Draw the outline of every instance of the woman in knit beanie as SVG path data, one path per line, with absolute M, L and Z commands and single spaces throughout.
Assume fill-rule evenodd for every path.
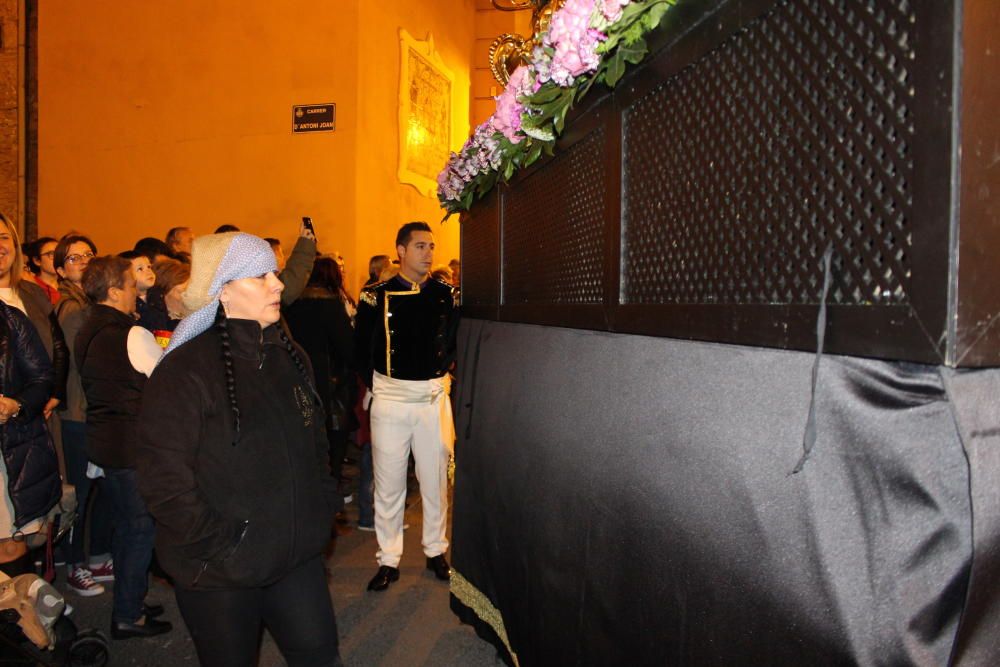
M 202 666 L 255 666 L 262 624 L 267 627 L 290 666 L 340 665 L 336 623 L 322 559 L 341 500 L 329 472 L 323 410 L 317 398 L 306 357 L 279 325 L 282 284 L 277 277 L 274 255 L 266 241 L 242 232 L 199 236 L 193 246 L 190 282 L 183 298 L 189 314 L 178 325 L 160 363 L 147 384 L 143 400 L 138 457 L 139 487 L 158 525 L 156 547 L 161 566 L 173 577 L 179 609 L 194 640 Z

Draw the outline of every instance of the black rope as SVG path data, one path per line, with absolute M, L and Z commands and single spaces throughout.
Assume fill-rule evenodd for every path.
M 817 388 L 819 368 L 823 354 L 825 338 L 827 315 L 827 299 L 832 280 L 832 260 L 833 248 L 832 244 L 827 246 L 822 259 L 824 277 L 819 312 L 816 325 L 817 349 L 811 375 L 811 395 L 808 415 L 803 440 L 803 454 L 791 474 L 796 474 L 802 470 L 814 447 L 817 439 L 816 418 Z

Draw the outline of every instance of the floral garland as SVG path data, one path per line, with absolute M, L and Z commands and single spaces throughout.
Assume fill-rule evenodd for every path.
M 490 118 L 477 127 L 458 153 L 453 153 L 438 177 L 438 199 L 448 216 L 470 208 L 473 202 L 494 188 L 500 178 L 507 182 L 516 170 L 533 164 L 544 153 L 552 156 L 556 139 L 562 133 L 568 111 L 597 81 L 613 88 L 624 74 L 626 65 L 640 63 L 649 50 L 644 37 L 659 24 L 664 15 L 678 0 L 569 0 L 553 15 L 549 26 L 533 50 L 530 65 L 518 67 L 512 74 L 503 93 L 496 98 L 496 110 Z

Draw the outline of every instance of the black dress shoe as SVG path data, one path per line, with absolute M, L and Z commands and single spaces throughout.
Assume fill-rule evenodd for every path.
M 399 572 L 398 568 L 387 566 L 380 566 L 376 574 L 371 580 L 367 586 L 367 590 L 372 591 L 382 591 L 387 589 L 391 583 L 399 580 Z
M 142 607 L 143 615 L 147 618 L 156 618 L 162 615 L 165 611 L 163 606 L 159 604 L 148 604 L 144 603 Z
M 122 622 L 112 622 L 110 634 L 113 639 L 126 639 L 140 637 L 149 637 L 163 634 L 172 630 L 172 623 L 165 621 L 161 621 L 146 617 L 144 624 L 138 624 Z
M 448 562 L 443 554 L 436 556 L 426 558 L 426 565 L 427 569 L 433 571 L 436 577 L 440 580 L 449 580 L 451 571 Z

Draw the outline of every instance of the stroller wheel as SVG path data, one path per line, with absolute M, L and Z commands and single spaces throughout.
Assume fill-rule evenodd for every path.
M 95 630 L 88 630 L 79 633 L 77 637 L 69 647 L 67 664 L 72 667 L 103 667 L 109 662 L 109 648 L 108 641 L 103 634 Z

